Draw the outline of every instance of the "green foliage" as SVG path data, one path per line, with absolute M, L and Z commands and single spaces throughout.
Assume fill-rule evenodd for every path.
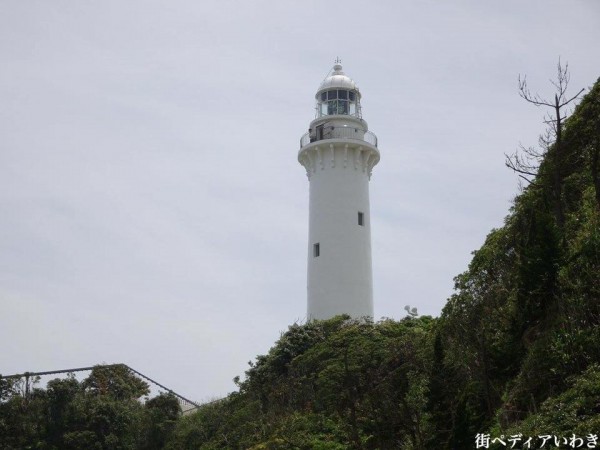
M 351 320 L 346 317 L 337 317 L 331 320 L 291 326 L 267 355 L 258 357 L 246 373 L 246 379 L 240 383 L 240 391 L 219 402 L 204 406 L 194 415 L 179 422 L 169 448 L 251 448 L 258 449 L 297 448 L 301 449 L 374 448 L 396 448 L 403 443 L 408 448 L 426 448 L 427 435 L 431 430 L 430 415 L 425 409 L 428 401 L 433 319 L 425 317 L 397 322 L 388 319 L 378 323 Z
M 149 387 L 147 383 L 134 375 L 126 365 L 117 365 L 115 366 L 96 366 L 89 375 L 82 383 L 82 387 L 89 395 L 106 395 L 118 400 L 137 399 L 149 393 Z
M 8 450 L 33 449 L 57 450 L 70 449 L 76 450 L 87 449 L 111 450 L 156 449 L 163 448 L 179 417 L 180 411 L 177 399 L 170 395 L 161 395 L 149 400 L 144 406 L 137 399 L 149 392 L 147 384 L 132 374 L 126 366 L 96 367 L 91 371 L 89 376 L 80 383 L 71 375 L 64 379 L 55 379 L 48 382 L 45 389 L 34 388 L 28 396 L 19 386 L 19 381 L 11 383 L 11 395 L 5 397 L 5 401 L 0 402 L 0 448 Z
M 145 418 L 143 430 L 145 430 L 142 447 L 145 450 L 155 450 L 162 449 L 171 436 L 181 412 L 180 405 L 175 395 L 162 393 L 157 396 L 149 400 L 145 404 Z
M 509 435 L 520 433 L 527 436 L 549 435 L 565 436 L 574 434 L 582 437 L 597 431 L 600 427 L 600 365 L 595 364 L 590 366 L 580 375 L 570 379 L 570 386 L 560 394 L 549 398 L 541 404 L 539 411 L 529 416 L 517 425 L 507 430 L 494 429 L 493 433 Z
M 565 166 L 560 170 L 564 177 L 563 192 L 566 217 L 565 227 L 559 227 L 551 206 L 552 202 L 548 190 L 550 173 L 542 163 L 537 180 L 518 197 L 504 227 L 491 233 L 482 248 L 476 252 L 467 272 L 457 277 L 457 293 L 449 300 L 441 319 L 441 333 L 443 337 L 444 363 L 458 374 L 459 386 L 444 402 L 451 405 L 460 405 L 460 399 L 466 397 L 469 424 L 477 423 L 478 433 L 490 426 L 513 427 L 532 414 L 536 414 L 542 402 L 567 388 L 566 378 L 582 373 L 590 364 L 600 362 L 599 300 L 600 296 L 600 210 L 591 173 L 592 154 L 599 129 L 600 111 L 599 97 L 600 85 L 598 82 L 565 125 L 563 146 Z M 483 398 L 486 410 L 475 406 Z

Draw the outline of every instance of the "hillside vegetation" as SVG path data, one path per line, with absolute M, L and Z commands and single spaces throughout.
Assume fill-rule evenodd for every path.
M 47 450 L 106 450 L 129 449 L 152 450 L 162 449 L 169 438 L 180 415 L 180 408 L 177 398 L 170 394 L 160 394 L 142 404 L 138 399 L 149 394 L 149 386 L 145 381 L 134 375 L 126 365 L 96 366 L 83 381 L 79 381 L 71 374 L 63 379 L 58 378 L 48 382 L 46 388 L 27 389 L 22 380 L 0 379 L 0 450 L 42 449 Z
M 236 448 L 269 449 L 473 449 L 477 433 L 535 436 L 545 434 L 585 436 L 600 429 L 600 202 L 600 82 L 596 83 L 567 121 L 560 124 L 560 142 L 548 142 L 539 159 L 536 178 L 516 198 L 503 227 L 490 232 L 483 246 L 475 252 L 467 270 L 455 278 L 455 291 L 439 318 L 421 317 L 372 323 L 340 317 L 327 321 L 290 326 L 267 355 L 257 357 L 235 393 L 178 422 L 169 449 L 205 449 Z
M 144 394 L 144 387 L 104 389 L 90 382 L 78 383 L 74 379 L 53 382 L 27 403 L 14 389 L 0 404 L 0 448 L 61 449 L 65 448 L 132 449 L 142 448 L 191 449 L 473 449 L 477 433 L 508 436 L 521 433 L 525 436 L 599 433 L 600 416 L 600 81 L 580 101 L 573 115 L 560 125 L 560 138 L 551 142 L 540 153 L 535 177 L 516 198 L 502 228 L 492 230 L 465 272 L 455 277 L 455 290 L 439 318 L 424 317 L 374 322 L 352 320 L 347 317 L 290 326 L 268 353 L 251 362 L 243 380 L 236 378 L 238 390 L 223 399 L 203 406 L 195 414 L 177 418 L 170 399 L 164 397 L 143 406 L 134 400 Z

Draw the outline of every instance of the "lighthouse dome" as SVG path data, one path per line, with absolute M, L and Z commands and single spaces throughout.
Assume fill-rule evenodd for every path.
M 352 91 L 359 93 L 358 87 L 354 81 L 342 71 L 342 64 L 336 63 L 333 68 L 333 72 L 323 80 L 317 92 L 317 98 L 321 92 L 332 89 L 342 89 Z

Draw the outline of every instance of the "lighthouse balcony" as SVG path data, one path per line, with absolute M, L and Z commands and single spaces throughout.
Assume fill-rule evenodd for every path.
M 343 126 L 326 126 L 324 127 L 318 127 L 315 131 L 312 130 L 303 135 L 300 140 L 300 149 L 311 143 L 318 141 L 332 139 L 350 139 L 363 141 L 377 148 L 377 137 L 374 133 L 358 128 Z

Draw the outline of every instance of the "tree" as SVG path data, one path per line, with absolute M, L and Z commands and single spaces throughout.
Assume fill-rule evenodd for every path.
M 95 366 L 88 377 L 82 382 L 82 386 L 85 392 L 94 395 L 108 395 L 118 400 L 137 399 L 149 393 L 149 387 L 147 383 L 134 375 L 126 365 L 122 364 L 118 364 L 110 366 Z
M 133 374 L 127 366 L 119 364 L 110 366 L 95 366 L 87 378 L 82 381 L 80 393 L 73 401 L 73 413 L 75 417 L 75 423 L 73 428 L 63 435 L 68 448 L 132 449 L 136 448 L 143 431 L 143 420 L 144 410 L 138 399 L 149 392 L 148 384 Z
M 519 95 L 526 101 L 538 107 L 546 107 L 550 109 L 544 120 L 548 127 L 546 131 L 539 139 L 540 149 L 521 147 L 521 152 L 517 151 L 511 155 L 506 155 L 505 164 L 529 184 L 533 183 L 533 179 L 537 177 L 543 161 L 549 166 L 550 177 L 549 184 L 552 194 L 553 213 L 558 226 L 562 231 L 565 221 L 562 194 L 563 181 L 565 176 L 567 162 L 563 140 L 563 126 L 567 116 L 564 110 L 568 105 L 577 100 L 584 91 L 583 87 L 578 93 L 571 97 L 567 96 L 567 91 L 570 79 L 568 64 L 563 67 L 559 58 L 557 66 L 557 80 L 549 80 L 555 88 L 554 100 L 548 100 L 537 94 L 533 94 L 529 89 L 526 77 L 519 76 Z
M 0 373 L 0 402 L 7 400 L 15 393 L 15 378 L 3 378 Z
M 47 392 L 46 441 L 57 448 L 65 448 L 65 443 L 62 437 L 66 431 L 71 429 L 75 426 L 76 420 L 73 404 L 76 398 L 81 391 L 80 385 L 72 373 L 65 379 L 54 379 L 48 382 L 46 392 Z
M 145 404 L 145 436 L 143 445 L 140 447 L 144 450 L 158 450 L 164 448 L 165 444 L 170 438 L 173 432 L 176 423 L 181 413 L 181 410 L 177 399 L 172 393 L 166 394 L 162 393 L 157 396 L 149 400 Z

